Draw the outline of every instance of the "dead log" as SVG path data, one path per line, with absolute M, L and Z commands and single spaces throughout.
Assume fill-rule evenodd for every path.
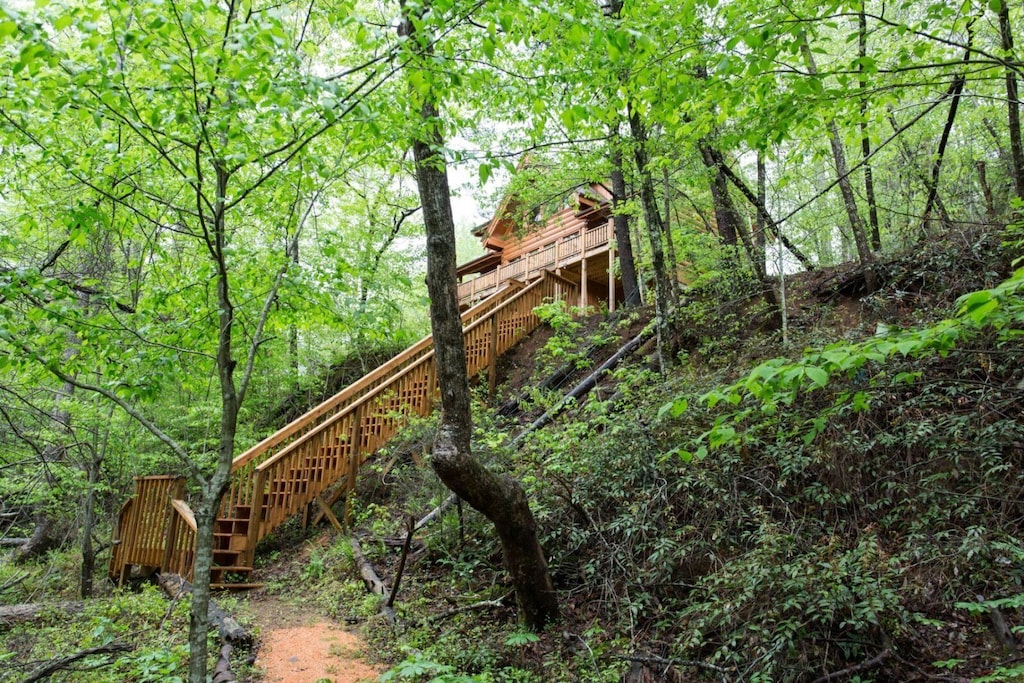
M 236 683 L 237 679 L 231 669 L 231 665 L 230 660 L 233 649 L 232 643 L 224 642 L 222 646 L 211 677 L 211 683 Z
M 387 600 L 390 591 L 376 572 L 368 559 L 363 552 L 357 539 L 353 536 L 350 540 L 354 561 L 368 591 Z M 381 612 L 392 624 L 397 620 L 393 608 L 386 604 L 382 606 Z
M 107 644 L 85 649 L 71 655 L 55 658 L 50 660 L 33 671 L 24 679 L 21 683 L 32 683 L 39 681 L 47 680 L 56 672 L 67 668 L 76 662 L 87 657 L 102 654 L 114 654 L 133 650 L 133 645 L 115 641 Z
M 592 373 L 566 394 L 558 404 L 535 420 L 516 436 L 509 444 L 509 449 L 515 449 L 527 435 L 549 423 L 570 405 L 576 402 L 592 390 L 603 376 L 617 365 L 621 360 L 635 351 L 652 332 L 644 331 L 626 343 Z
M 239 623 L 211 599 L 208 609 L 208 616 L 210 623 L 216 625 L 222 644 L 211 678 L 212 683 L 237 683 L 237 678 L 231 669 L 230 661 L 234 646 L 239 646 L 248 649 L 253 646 L 253 637 Z M 192 584 L 179 575 L 171 573 L 159 573 L 157 577 L 158 584 L 173 600 L 192 591 Z
M 23 546 L 29 542 L 30 538 L 0 538 L 0 547 L 10 547 Z
M 84 605 L 83 601 L 69 601 L 65 602 L 45 603 L 30 603 L 0 606 L 0 630 L 18 624 L 31 622 L 54 614 L 76 614 L 82 612 Z
M 24 562 L 39 556 L 57 545 L 52 533 L 53 529 L 53 520 L 44 512 L 38 512 L 35 516 L 36 525 L 32 535 L 27 541 L 19 547 L 15 554 L 14 560 L 16 564 Z
M 229 614 L 211 600 L 208 613 L 210 622 L 217 626 L 221 640 L 238 646 L 248 646 L 252 644 L 252 636 Z M 178 574 L 170 573 L 159 573 L 157 577 L 158 583 L 167 595 L 175 599 L 192 591 L 192 587 L 190 583 Z

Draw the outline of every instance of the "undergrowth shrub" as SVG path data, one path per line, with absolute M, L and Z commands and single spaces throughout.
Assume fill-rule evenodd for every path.
M 665 656 L 720 667 L 739 680 L 807 681 L 892 649 L 912 652 L 920 625 L 955 623 L 956 604 L 1015 597 L 1024 583 L 1024 445 L 1024 373 L 1019 344 L 1024 318 L 1019 292 L 1024 286 L 1024 270 L 1009 281 L 960 299 L 955 317 L 924 327 L 808 351 L 800 359 L 767 361 L 736 382 L 708 373 L 682 372 L 671 386 L 634 381 L 629 399 L 611 409 L 599 402 L 585 405 L 575 418 L 533 436 L 521 462 L 561 591 L 616 632 Z M 1003 602 L 1014 618 L 1021 618 L 1017 603 Z M 666 406 L 656 418 L 650 405 Z

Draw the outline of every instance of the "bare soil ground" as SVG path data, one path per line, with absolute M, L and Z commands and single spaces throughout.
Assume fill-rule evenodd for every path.
M 265 683 L 357 683 L 377 680 L 381 671 L 363 660 L 361 655 L 364 645 L 359 637 L 346 631 L 343 626 L 316 613 L 267 595 L 254 596 L 249 605 L 260 628 L 260 643 L 255 664 L 263 673 Z

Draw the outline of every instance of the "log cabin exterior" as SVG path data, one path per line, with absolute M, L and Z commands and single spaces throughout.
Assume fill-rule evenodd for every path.
M 578 299 L 570 303 L 581 306 L 606 304 L 611 311 L 622 297 L 621 287 L 615 276 L 615 237 L 611 214 L 611 192 L 601 183 L 590 183 L 571 189 L 549 210 L 542 206 L 523 211 L 514 197 L 505 198 L 494 218 L 476 230 L 487 253 L 458 267 L 460 305 L 465 309 L 489 296 L 510 279 L 531 281 L 547 270 L 577 285 Z

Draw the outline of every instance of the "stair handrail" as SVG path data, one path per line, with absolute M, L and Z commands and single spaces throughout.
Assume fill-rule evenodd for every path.
M 198 527 L 193 511 L 184 499 L 170 499 L 171 515 L 165 543 L 163 559 L 161 565 L 161 570 L 176 573 L 189 580 L 193 578 L 195 549 L 198 533 Z
M 360 392 L 372 387 L 373 382 L 377 381 L 405 363 L 415 363 L 417 354 L 421 353 L 432 344 L 432 336 L 428 335 L 418 342 L 312 409 L 248 449 L 235 458 L 232 463 L 232 473 L 243 467 L 266 452 L 290 438 L 300 434 L 312 421 L 317 420 Z M 491 297 L 464 312 L 461 317 L 463 321 L 470 321 L 477 316 L 485 315 L 488 308 L 496 305 L 498 295 L 506 296 L 517 290 L 522 291 L 525 284 L 511 279 L 504 288 Z
M 313 427 L 269 458 L 258 464 L 253 471 L 264 471 L 299 447 L 305 439 L 312 438 L 365 403 L 375 398 L 422 363 L 433 359 L 434 352 L 431 348 L 424 355 L 389 377 L 388 382 L 378 385 L 356 400 Z M 499 303 L 484 315 L 464 328 L 462 333 L 466 335 L 515 302 L 543 284 L 545 278 L 541 277 L 527 286 L 521 289 L 513 296 Z M 558 276 L 545 270 L 545 274 L 564 280 Z M 428 337 L 428 341 L 433 339 Z
M 337 425 L 353 418 L 356 431 L 351 434 L 352 439 L 346 469 L 351 487 L 356 472 L 363 461 L 373 450 L 364 451 L 359 430 L 360 414 L 366 415 L 370 405 L 401 385 L 407 375 L 423 371 L 423 365 L 434 362 L 434 351 L 431 347 L 421 356 L 388 377 L 387 381 L 375 386 L 299 436 L 262 462 L 254 465 L 248 474 L 250 502 L 249 523 L 249 552 L 253 551 L 258 541 L 285 519 L 296 513 L 335 483 L 338 478 L 306 480 L 308 486 L 299 492 L 289 493 L 275 504 L 273 514 L 269 514 L 261 500 L 261 494 L 268 482 L 277 480 L 276 471 L 281 467 L 294 467 L 292 460 Z M 547 287 L 560 282 L 566 284 L 569 291 L 577 285 L 549 272 L 543 272 L 541 277 L 506 299 L 495 304 L 487 312 L 465 327 L 462 334 L 467 338 L 481 326 L 491 323 L 493 335 L 498 317 L 504 311 L 533 296 L 544 295 Z M 436 390 L 436 374 L 428 371 L 424 374 L 429 378 L 425 395 L 429 398 Z M 472 366 L 474 374 L 480 366 Z M 492 354 L 497 347 L 491 346 Z

